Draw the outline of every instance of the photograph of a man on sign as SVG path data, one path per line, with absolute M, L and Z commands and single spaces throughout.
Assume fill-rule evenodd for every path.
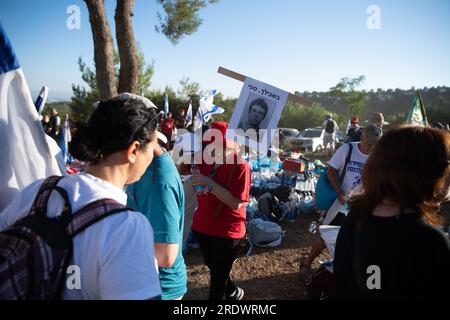
M 278 124 L 280 117 L 288 96 L 288 92 L 282 90 L 262 82 L 247 77 L 245 81 L 238 100 L 234 109 L 227 135 L 228 138 L 245 145 L 261 153 L 267 152 Z
M 267 128 L 268 122 L 273 111 L 274 110 L 275 102 L 268 100 L 257 95 L 252 93 L 248 96 L 248 100 L 245 107 L 240 119 L 239 123 L 238 128 L 244 131 L 251 129 L 258 131 L 262 128 Z

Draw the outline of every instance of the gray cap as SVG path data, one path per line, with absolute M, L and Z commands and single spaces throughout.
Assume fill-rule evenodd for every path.
M 381 137 L 383 133 L 381 127 L 377 126 L 378 125 L 368 124 L 364 129 L 364 133 L 366 140 L 367 143 L 371 145 L 374 145 Z

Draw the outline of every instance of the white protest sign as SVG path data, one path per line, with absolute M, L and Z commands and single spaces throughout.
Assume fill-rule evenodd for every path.
M 227 138 L 247 146 L 263 154 L 266 153 L 270 145 L 289 94 L 288 92 L 254 79 L 246 77 L 244 84 L 234 110 L 227 133 Z

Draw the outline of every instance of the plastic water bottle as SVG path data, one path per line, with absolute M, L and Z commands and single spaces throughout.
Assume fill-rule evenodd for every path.
M 198 195 L 202 195 L 206 193 L 206 189 L 205 186 L 201 185 L 194 185 L 194 188 L 197 194 Z M 200 174 L 200 170 L 198 166 L 196 164 L 192 164 L 191 169 L 191 174 Z

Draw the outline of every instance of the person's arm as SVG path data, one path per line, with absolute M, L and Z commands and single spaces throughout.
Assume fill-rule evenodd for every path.
M 175 262 L 179 253 L 179 241 L 184 231 L 180 228 L 180 221 L 184 212 L 181 211 L 182 201 L 182 195 L 177 194 L 177 189 L 168 184 L 164 184 L 156 183 L 151 186 L 150 191 L 148 204 L 153 208 L 144 208 L 144 212 L 149 210 L 149 220 L 153 228 L 155 245 L 154 246 L 156 259 L 160 268 L 170 268 Z M 173 174 L 168 172 L 166 174 Z
M 191 176 L 193 185 L 202 185 L 211 189 L 210 193 L 211 192 L 222 202 L 233 210 L 237 210 L 247 203 L 233 196 L 231 192 L 224 187 L 217 183 L 209 177 L 201 174 L 195 174 Z
M 242 166 L 238 165 L 241 168 L 236 170 L 237 172 L 232 178 L 232 187 L 233 193 L 229 190 L 216 182 L 209 177 L 201 174 L 197 174 L 192 176 L 192 181 L 193 185 L 199 184 L 208 187 L 215 196 L 223 203 L 229 207 L 233 210 L 238 210 L 248 202 L 248 195 L 250 187 L 251 174 L 247 165 Z
M 177 243 L 174 244 L 170 243 L 163 243 L 155 242 L 154 249 L 155 247 L 155 256 L 157 260 L 158 264 L 158 267 L 163 268 L 168 268 L 172 266 L 175 262 L 178 255 L 179 249 L 179 247 Z
M 338 196 L 338 198 L 341 204 L 345 204 L 345 198 L 344 200 L 345 194 L 342 190 L 338 180 L 338 174 L 339 174 L 338 170 L 334 169 L 333 167 L 329 166 L 327 170 L 328 179 L 330 183 L 335 190 Z
M 327 171 L 328 179 L 330 183 L 335 190 L 338 196 L 339 201 L 343 204 L 346 203 L 344 199 L 345 195 L 338 180 L 339 180 L 339 169 L 344 166 L 346 157 L 348 152 L 349 144 L 344 144 L 337 150 L 328 163 L 328 167 Z

